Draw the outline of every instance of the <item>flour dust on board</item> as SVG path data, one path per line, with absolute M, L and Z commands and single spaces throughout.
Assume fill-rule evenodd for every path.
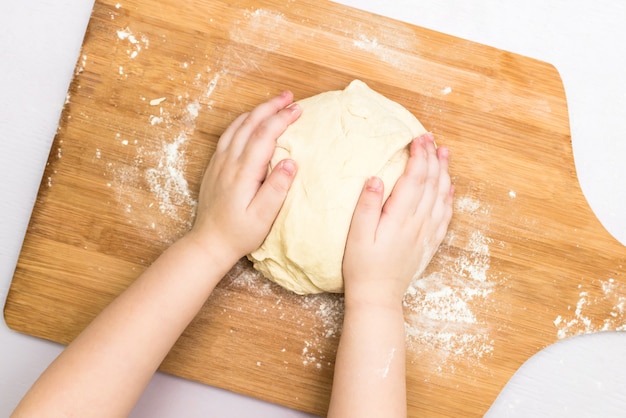
M 626 286 L 621 284 L 613 278 L 600 281 L 601 289 L 601 294 L 593 294 L 581 284 L 578 285 L 579 293 L 579 299 L 575 306 L 567 306 L 567 314 L 557 316 L 553 322 L 557 330 L 557 337 L 561 339 L 595 332 L 612 330 L 619 331 L 626 331 Z M 612 307 L 607 316 L 603 319 L 599 321 L 594 321 L 588 311 L 593 311 L 596 306 L 610 306 Z
M 488 303 L 495 284 L 491 281 L 488 273 L 490 266 L 490 253 L 489 246 L 493 241 L 482 231 L 489 223 L 490 208 L 479 201 L 470 197 L 466 196 L 455 199 L 455 211 L 470 217 L 474 229 L 465 232 L 468 236 L 461 237 L 453 230 L 449 231 L 441 248 L 456 246 L 459 250 L 457 254 L 449 256 L 449 251 L 439 251 L 438 256 L 433 260 L 437 265 L 431 266 L 425 275 L 415 278 L 409 287 L 404 297 L 405 320 L 408 349 L 414 353 L 414 361 L 418 361 L 426 367 L 434 367 L 436 372 L 447 371 L 454 371 L 454 364 L 459 361 L 478 365 L 484 357 L 491 355 L 494 349 L 494 341 L 490 334 L 490 325 L 479 320 L 472 309 L 473 304 L 482 305 Z M 430 361 L 420 361 L 426 358 Z
M 111 189 L 120 207 L 127 216 L 128 224 L 134 224 L 138 229 L 153 233 L 164 243 L 170 243 L 191 227 L 195 213 L 197 202 L 190 190 L 186 175 L 188 164 L 187 148 L 196 126 L 196 120 L 202 107 L 211 108 L 213 102 L 209 100 L 223 72 L 216 72 L 198 62 L 192 56 L 179 63 L 180 74 L 168 74 L 168 79 L 173 82 L 181 78 L 179 91 L 169 91 L 149 97 L 142 95 L 136 98 L 137 114 L 146 118 L 141 127 L 141 121 L 133 132 L 116 132 L 110 140 L 111 146 L 126 149 L 127 161 L 120 163 L 108 158 L 106 146 L 94 149 L 94 162 L 104 165 L 105 186 Z M 115 31 L 111 37 L 117 45 L 112 71 L 116 71 L 120 83 L 133 82 L 137 69 L 144 65 L 141 60 L 150 54 L 150 50 L 168 42 L 164 35 L 152 46 L 147 35 L 136 31 L 127 25 Z M 83 73 L 88 62 L 88 52 L 84 51 L 77 66 L 76 73 Z M 146 205 L 146 199 L 137 195 L 137 189 L 151 194 L 150 203 Z M 111 13 L 111 19 L 115 21 L 115 15 Z

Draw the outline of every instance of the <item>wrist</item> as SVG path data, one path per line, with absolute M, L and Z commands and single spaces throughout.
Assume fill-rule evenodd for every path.
M 390 311 L 398 311 L 402 312 L 402 296 L 389 289 L 389 286 L 370 285 L 360 284 L 357 286 L 351 286 L 347 284 L 345 290 L 344 298 L 346 310 L 354 308 L 359 309 L 364 308 L 369 310 L 374 309 L 382 309 Z
M 198 256 L 208 260 L 222 275 L 226 274 L 241 257 L 232 249 L 223 243 L 216 237 L 210 234 L 200 233 L 193 229 L 180 239 L 188 246 L 193 247 Z
M 358 338 L 366 338 L 365 334 L 372 334 L 377 336 L 377 338 L 388 333 L 394 334 L 399 329 L 404 329 L 404 319 L 403 304 L 394 301 L 384 302 L 378 300 L 346 299 L 345 304 L 343 327 L 344 332 L 354 332 L 362 327 L 367 328 L 367 331 L 361 329 L 358 333 L 363 334 Z

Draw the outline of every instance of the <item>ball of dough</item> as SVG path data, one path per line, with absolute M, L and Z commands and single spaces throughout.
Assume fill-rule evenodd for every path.
M 276 149 L 270 164 L 270 170 L 283 159 L 290 158 L 297 162 L 298 170 L 284 203 L 266 239 L 259 249 L 248 255 L 255 268 L 270 280 L 298 294 L 329 292 L 343 292 L 342 262 L 346 240 L 355 206 L 365 181 L 368 177 L 376 175 L 384 181 L 386 200 L 398 178 L 404 171 L 408 157 L 408 145 L 412 139 L 426 132 L 424 127 L 408 110 L 371 89 L 363 81 L 355 80 L 344 90 L 327 92 L 299 101 L 303 111 L 301 117 L 278 138 Z

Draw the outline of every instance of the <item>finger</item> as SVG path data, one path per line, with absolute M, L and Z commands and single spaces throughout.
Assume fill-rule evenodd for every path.
M 449 152 L 446 147 L 442 147 L 437 150 L 437 157 L 439 161 L 439 174 L 437 182 L 438 186 L 436 192 L 434 189 L 431 194 L 434 199 L 433 205 L 430 211 L 431 215 L 436 219 L 446 212 L 448 206 L 452 204 L 453 188 L 448 170 L 449 162 Z
M 371 177 L 365 183 L 358 200 L 352 218 L 348 235 L 348 240 L 367 241 L 372 242 L 375 240 L 376 232 L 380 220 L 384 186 L 382 180 L 377 177 Z
M 244 166 L 256 171 L 260 169 L 264 172 L 275 150 L 277 138 L 286 130 L 289 125 L 299 118 L 302 112 L 301 108 L 297 103 L 292 105 L 269 117 L 259 124 L 255 130 L 251 133 L 249 140 L 245 145 L 240 158 Z
M 444 211 L 442 220 L 440 223 L 434 236 L 437 245 L 439 245 L 444 239 L 451 221 L 453 213 L 453 207 L 452 203 L 454 192 L 454 187 L 452 186 L 444 204 Z
M 441 214 L 435 211 L 440 208 L 439 204 L 448 192 L 450 187 L 450 181 L 447 169 L 447 153 L 446 149 L 439 151 L 435 148 L 434 139 L 431 134 L 424 137 L 428 163 L 428 167 L 426 179 L 424 184 L 423 193 L 418 205 L 415 210 L 415 219 L 421 219 L 428 217 L 438 219 L 437 216 Z
M 238 158 L 249 140 L 251 135 L 263 121 L 285 108 L 293 102 L 293 94 L 289 91 L 284 91 L 283 93 L 259 105 L 251 111 L 247 117 L 243 121 L 233 136 L 231 143 L 231 152 L 233 157 Z
M 432 134 L 426 133 L 418 137 L 413 139 L 409 147 L 409 161 L 405 170 L 405 175 L 414 179 L 423 178 L 427 173 L 427 165 L 429 156 L 426 146 L 428 140 L 433 141 Z M 421 164 L 416 164 L 416 162 L 421 162 Z
M 394 218 L 399 222 L 403 222 L 404 219 L 414 213 L 422 197 L 424 186 L 428 172 L 428 165 L 429 163 L 424 138 L 420 137 L 413 140 L 410 146 L 410 155 L 404 172 L 397 181 L 390 196 L 384 206 L 383 211 L 384 217 L 388 214 Z
M 256 214 L 256 218 L 269 229 L 272 223 L 275 219 L 286 197 L 287 193 L 293 182 L 296 171 L 296 165 L 294 161 L 288 159 L 280 162 L 271 172 L 267 177 L 250 203 L 247 209 Z
M 427 182 L 430 182 L 430 186 L 433 186 L 438 180 L 441 174 L 439 160 L 437 151 L 434 140 L 434 136 L 430 133 L 426 133 L 423 137 L 427 154 L 428 162 L 428 167 Z
M 453 213 L 453 203 L 455 191 L 454 185 L 452 185 L 449 190 L 443 202 L 444 211 L 443 220 L 444 227 L 444 231 L 443 235 L 444 235 L 452 219 Z
M 449 171 L 449 150 L 445 147 L 441 147 L 437 149 L 437 158 L 439 162 L 439 178 L 438 182 L 439 186 L 439 190 L 438 191 L 439 195 L 444 197 L 450 193 L 451 181 Z
M 436 154 L 438 159 L 440 163 L 440 169 L 443 171 L 448 172 L 449 170 L 449 152 L 448 148 L 444 146 L 440 146 L 437 150 Z
M 245 119 L 249 116 L 249 112 L 240 115 L 230 124 L 220 137 L 215 152 L 218 153 L 224 152 L 229 146 L 236 132 L 240 127 Z

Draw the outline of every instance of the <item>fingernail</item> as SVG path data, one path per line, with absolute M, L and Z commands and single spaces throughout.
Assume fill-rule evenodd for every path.
M 292 160 L 283 160 L 281 164 L 281 170 L 290 176 L 293 176 L 296 170 L 296 166 L 294 161 Z
M 366 190 L 374 192 L 378 192 L 383 189 L 382 188 L 383 184 L 381 179 L 377 177 L 373 176 L 368 179 L 366 183 Z
M 290 95 L 290 91 L 286 90 L 280 93 L 279 97 L 284 98 Z
M 410 151 L 411 155 L 412 155 L 417 152 L 419 148 L 423 148 L 425 147 L 425 143 L 424 139 L 421 135 L 420 137 L 414 138 L 411 144 Z
M 434 142 L 435 140 L 434 136 L 431 132 L 427 132 L 420 137 L 423 138 L 425 140 Z
M 286 108 L 293 114 L 299 113 L 301 110 L 301 108 L 296 102 L 292 103 Z

